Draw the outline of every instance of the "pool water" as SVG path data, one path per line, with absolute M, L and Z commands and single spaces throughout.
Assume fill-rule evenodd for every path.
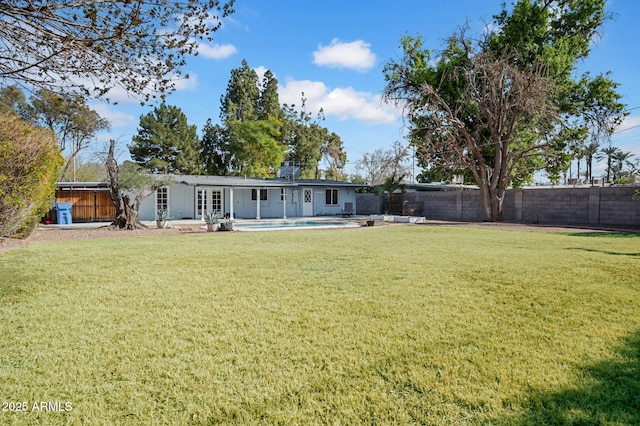
M 254 221 L 244 221 L 235 223 L 234 228 L 240 231 L 280 230 L 293 229 L 303 229 L 307 228 L 312 229 L 318 229 L 341 228 L 357 227 L 359 226 L 358 222 L 338 220 L 265 220 L 267 221 L 258 220 Z

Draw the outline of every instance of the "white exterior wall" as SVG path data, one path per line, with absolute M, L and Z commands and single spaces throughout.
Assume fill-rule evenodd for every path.
M 236 218 L 255 218 L 257 211 L 257 202 L 251 199 L 251 188 L 246 188 L 234 188 L 234 213 Z M 281 199 L 280 194 L 280 188 L 267 188 L 268 193 L 266 201 L 260 200 L 260 218 L 282 218 L 284 214 L 284 203 Z M 287 188 L 286 213 L 287 217 L 295 217 L 299 216 L 298 209 L 299 196 L 293 194 L 294 191 L 298 192 L 299 188 Z
M 169 187 L 169 193 L 170 217 L 173 219 L 195 219 L 195 191 L 193 187 L 184 185 L 173 185 Z
M 141 220 L 146 221 L 155 220 L 155 193 L 154 193 L 142 201 L 139 211 L 139 216 Z
M 355 191 L 350 188 L 338 188 L 329 186 L 327 187 L 313 187 L 314 211 L 314 215 L 340 215 L 342 212 L 346 202 L 351 202 L 355 211 L 356 202 Z M 326 203 L 326 189 L 338 189 L 338 205 L 330 205 Z
M 190 186 L 179 184 L 168 186 L 169 215 L 171 219 L 191 219 L 195 218 L 194 214 L 195 210 L 195 201 L 194 188 Z M 154 193 L 143 200 L 139 212 L 140 220 L 147 221 L 155 220 L 156 200 L 156 194 Z
M 307 186 L 312 189 L 313 197 L 313 215 L 340 215 L 346 202 L 351 202 L 355 212 L 356 204 L 355 190 L 351 188 L 325 186 Z M 170 217 L 175 220 L 184 219 L 199 219 L 195 213 L 195 194 L 196 190 L 194 186 L 180 184 L 176 184 L 169 187 L 169 201 Z M 233 187 L 233 211 L 236 218 L 252 219 L 256 217 L 257 209 L 255 200 L 251 200 L 251 187 Z M 268 192 L 268 199 L 260 202 L 260 218 L 283 218 L 285 204 L 280 197 L 280 188 L 265 188 Z M 302 217 L 302 190 L 303 186 L 298 187 L 287 187 L 286 217 Z M 139 212 L 141 220 L 150 221 L 155 219 L 155 209 L 156 197 L 153 193 L 143 201 Z M 338 189 L 338 205 L 326 205 L 326 191 L 329 187 Z M 231 203 L 230 188 L 223 189 L 223 197 L 224 213 L 231 213 Z

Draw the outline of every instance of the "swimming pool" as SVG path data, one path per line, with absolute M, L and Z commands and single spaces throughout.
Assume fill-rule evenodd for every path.
M 357 222 L 353 221 L 331 219 L 333 220 L 313 219 L 281 219 L 277 220 L 266 220 L 236 221 L 233 228 L 239 231 L 258 231 L 281 230 L 310 229 L 354 228 L 360 226 Z

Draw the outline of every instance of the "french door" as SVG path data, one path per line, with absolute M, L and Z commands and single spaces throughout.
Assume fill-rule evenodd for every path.
M 223 208 L 224 208 L 223 197 L 223 190 L 218 188 L 196 188 L 196 205 L 195 207 L 196 217 L 203 218 L 205 213 L 210 212 L 218 212 L 222 215 L 224 213 Z

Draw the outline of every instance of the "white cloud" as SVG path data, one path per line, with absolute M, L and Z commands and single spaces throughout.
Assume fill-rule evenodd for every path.
M 209 59 L 213 59 L 218 60 L 227 58 L 238 52 L 235 46 L 231 44 L 211 44 L 199 42 L 197 48 L 198 55 Z
M 260 67 L 253 68 L 253 69 L 256 73 L 258 77 L 258 85 L 261 89 L 262 88 L 262 84 L 264 77 L 265 74 L 269 69 L 263 66 L 258 66 Z
M 172 79 L 175 85 L 175 91 L 190 90 L 195 90 L 199 84 L 197 75 L 189 72 L 189 78 L 184 77 Z
M 633 128 L 637 128 L 640 127 L 640 116 L 627 116 L 619 126 L 617 127 L 615 132 L 618 133 L 624 132 L 629 130 Z
M 112 129 L 118 128 L 122 128 L 135 127 L 138 123 L 138 119 L 131 115 L 114 109 L 106 104 L 101 103 L 91 105 L 91 109 L 95 110 L 102 118 L 106 118 L 111 124 Z
M 127 105 L 139 104 L 143 99 L 143 95 L 134 96 L 121 86 L 115 86 L 109 90 L 106 96 L 112 104 L 113 103 Z M 189 75 L 189 79 L 183 76 L 175 76 L 171 79 L 175 87 L 175 91 L 195 90 L 199 84 L 197 75 L 193 73 L 183 72 Z M 155 91 L 152 88 L 152 82 L 143 91 L 144 94 L 148 93 L 151 94 Z M 161 92 L 156 92 L 158 100 Z M 90 88 L 92 83 L 87 83 Z
M 279 98 L 282 103 L 300 105 L 303 92 L 307 110 L 314 114 L 322 108 L 326 116 L 333 116 L 341 120 L 355 120 L 370 124 L 389 124 L 395 122 L 399 116 L 395 109 L 380 102 L 380 97 L 366 92 L 359 92 L 351 87 L 331 89 L 321 82 L 305 80 L 291 80 L 279 88 Z
M 370 48 L 370 44 L 366 43 L 362 40 L 346 43 L 341 42 L 337 39 L 333 39 L 328 47 L 320 45 L 318 49 L 313 53 L 314 57 L 314 64 L 324 66 L 354 69 L 361 72 L 367 71 L 375 65 L 376 57 Z

